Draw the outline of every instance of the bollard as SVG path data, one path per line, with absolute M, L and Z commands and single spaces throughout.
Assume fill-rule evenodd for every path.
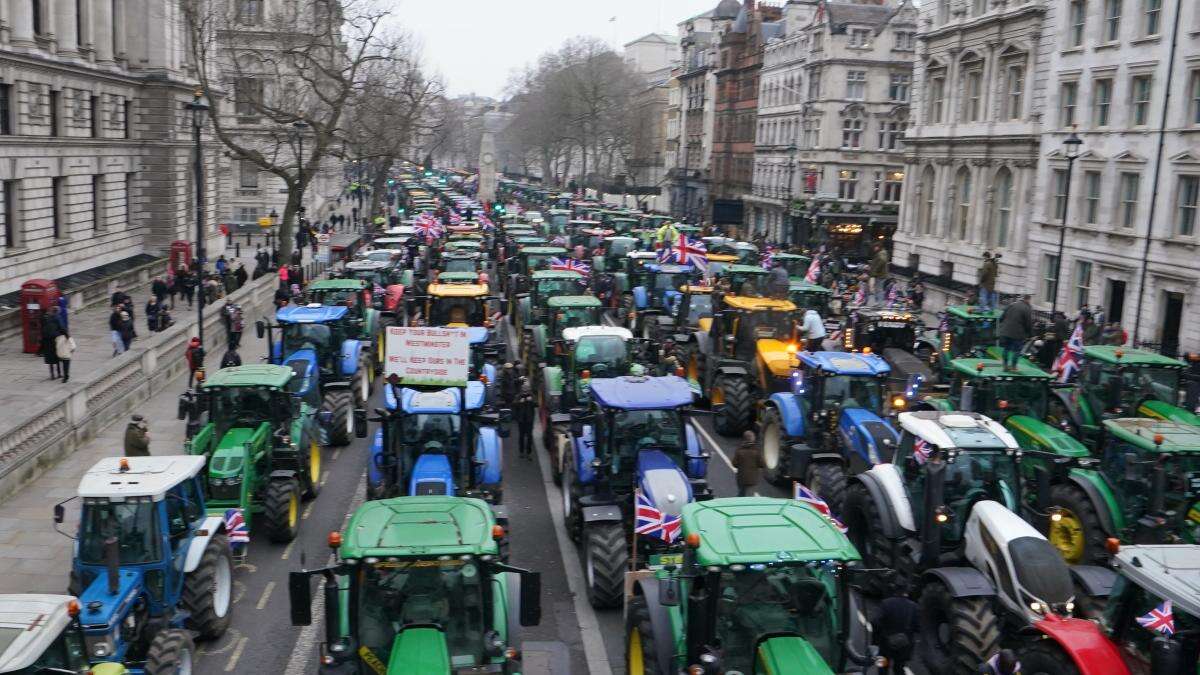
M 240 242 L 235 242 L 235 257 L 241 258 L 241 246 Z
M 247 231 L 246 236 L 246 245 L 248 248 L 251 242 L 251 233 Z

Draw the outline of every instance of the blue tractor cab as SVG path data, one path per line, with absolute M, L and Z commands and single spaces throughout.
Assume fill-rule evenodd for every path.
M 660 314 L 668 312 L 681 294 L 681 289 L 696 281 L 700 276 L 697 268 L 687 265 L 656 263 L 647 263 L 629 274 L 630 295 L 626 303 L 628 326 L 635 334 L 650 337 L 643 330 L 646 316 L 652 314 Z

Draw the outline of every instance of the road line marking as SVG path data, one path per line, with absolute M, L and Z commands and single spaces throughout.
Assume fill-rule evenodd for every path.
M 248 637 L 243 636 L 238 642 L 224 669 L 225 672 L 233 672 L 235 669 L 248 641 Z
M 338 449 L 334 451 L 332 459 L 336 462 L 340 456 L 341 452 L 342 452 L 341 448 L 338 448 Z
M 721 458 L 729 468 L 736 476 L 736 470 L 729 458 L 721 448 L 719 444 L 701 425 L 692 420 L 692 425 L 703 437 L 711 447 Z
M 312 500 L 305 509 L 301 516 L 301 520 L 307 520 L 310 516 L 312 512 L 316 502 Z
M 266 586 L 256 606 L 257 611 L 264 609 L 268 601 L 275 586 L 275 581 L 269 581 Z
M 288 544 L 288 545 L 284 550 L 281 556 L 281 560 L 288 560 L 290 556 L 292 550 L 295 544 L 295 540 L 294 540 Z

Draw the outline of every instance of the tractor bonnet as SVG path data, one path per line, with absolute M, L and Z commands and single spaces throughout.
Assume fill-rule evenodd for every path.
M 694 499 L 690 483 L 687 477 L 671 459 L 660 450 L 651 449 L 638 452 L 637 464 L 638 486 L 655 507 L 665 515 L 680 516 L 683 506 Z

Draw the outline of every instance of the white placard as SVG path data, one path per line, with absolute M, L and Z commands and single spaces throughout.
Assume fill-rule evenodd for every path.
M 391 326 L 387 328 L 385 371 L 386 376 L 395 375 L 400 378 L 400 383 L 410 385 L 465 386 L 469 376 L 469 356 L 470 344 L 467 330 L 462 328 L 402 327 Z

